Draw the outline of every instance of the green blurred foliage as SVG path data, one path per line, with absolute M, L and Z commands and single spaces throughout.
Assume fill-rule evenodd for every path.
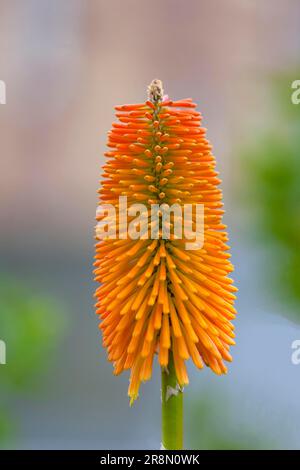
M 255 450 L 272 449 L 276 448 L 276 443 L 260 431 L 257 423 L 252 427 L 249 423 L 249 419 L 238 422 L 239 418 L 233 420 L 233 416 L 237 416 L 236 409 L 232 409 L 226 397 L 217 396 L 217 393 L 204 392 L 201 399 L 194 399 L 186 400 L 187 404 L 187 411 L 189 426 L 187 430 L 186 442 L 187 448 L 197 450 Z
M 11 416 L 7 410 L 3 408 L 0 408 L 0 449 L 3 448 L 11 442 L 15 433 L 15 426 L 13 422 L 13 420 Z
M 239 188 L 239 192 L 247 199 L 254 225 L 250 227 L 251 233 L 259 235 L 270 254 L 270 261 L 267 280 L 273 296 L 277 296 L 292 307 L 299 307 L 300 297 L 300 151 L 300 105 L 294 105 L 291 101 L 292 90 L 291 85 L 296 78 L 300 79 L 300 70 L 283 75 L 271 77 L 270 88 L 274 110 L 272 117 L 263 127 L 246 147 L 239 152 L 241 159 L 242 173 L 247 176 L 247 184 Z
M 64 329 L 65 317 L 61 308 L 51 299 L 46 296 L 33 294 L 25 284 L 10 279 L 0 278 L 0 340 L 4 341 L 6 346 L 6 364 L 0 366 L 0 447 L 15 428 L 11 412 L 12 404 L 14 397 L 23 396 L 25 392 L 36 391 L 41 380 L 41 375 L 47 373 L 51 362 L 54 358 L 59 339 Z

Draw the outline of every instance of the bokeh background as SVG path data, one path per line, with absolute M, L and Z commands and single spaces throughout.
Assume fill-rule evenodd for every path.
M 229 227 L 236 281 L 239 288 L 236 346 L 233 351 L 234 359 L 227 377 L 216 377 L 209 371 L 199 372 L 190 367 L 191 384 L 186 390 L 186 447 L 196 449 L 227 449 L 300 448 L 300 367 L 291 363 L 292 342 L 300 338 L 300 107 L 291 104 L 291 82 L 300 78 L 300 2 L 296 0 L 70 0 L 0 0 L 0 77 L 7 85 L 7 105 L 0 105 L 0 135 L 1 157 L 0 184 L 0 338 L 7 342 L 7 366 L 0 365 L 0 444 L 2 448 L 53 449 L 158 449 L 160 444 L 160 379 L 157 367 L 152 381 L 142 386 L 140 399 L 130 410 L 127 395 L 128 375 L 115 379 L 102 347 L 93 308 L 94 285 L 92 280 L 93 232 L 98 183 L 104 158 L 106 134 L 113 120 L 113 105 L 128 102 L 139 102 L 144 99 L 146 87 L 153 78 L 161 78 L 170 97 L 176 99 L 192 97 L 197 101 L 214 148 L 222 178 L 226 212 L 225 220 Z

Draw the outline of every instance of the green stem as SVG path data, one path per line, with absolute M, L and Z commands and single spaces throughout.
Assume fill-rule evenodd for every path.
M 164 367 L 161 374 L 162 378 L 162 445 L 167 450 L 178 450 L 183 449 L 183 393 L 178 385 L 174 365 L 172 354 L 171 353 L 167 371 Z

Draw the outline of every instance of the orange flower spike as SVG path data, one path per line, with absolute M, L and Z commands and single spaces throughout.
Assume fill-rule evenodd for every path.
M 205 138 L 206 129 L 201 126 L 202 115 L 195 110 L 196 105 L 189 99 L 174 101 L 164 98 L 161 82 L 155 79 L 149 87 L 149 100 L 142 104 L 116 106 L 118 123 L 114 123 L 108 135 L 108 146 L 111 150 L 105 154 L 107 159 L 100 191 L 100 204 L 110 203 L 119 210 L 119 196 L 127 196 L 127 204 L 142 203 L 148 208 L 147 222 L 140 222 L 140 228 L 146 236 L 135 240 L 127 236 L 118 241 L 118 236 L 124 233 L 124 221 L 118 226 L 119 213 L 116 223 L 116 239 L 100 239 L 96 233 L 95 280 L 101 283 L 96 292 L 97 307 L 104 344 L 108 351 L 108 358 L 113 362 L 116 375 L 127 369 L 131 369 L 129 392 L 131 403 L 137 398 L 141 382 L 150 379 L 155 355 L 162 369 L 168 369 L 169 364 L 173 363 L 177 382 L 181 388 L 189 382 L 185 362 L 190 358 L 199 370 L 205 365 L 218 375 L 226 373 L 225 361 L 232 361 L 228 346 L 234 344 L 232 320 L 235 316 L 234 302 L 236 289 L 228 275 L 233 269 L 228 252 L 226 226 L 222 224 L 222 197 L 210 143 Z M 202 248 L 186 251 L 186 239 L 172 236 L 166 240 L 162 238 L 162 227 L 149 219 L 151 204 L 204 204 L 204 242 Z M 184 233 L 189 234 L 195 229 L 195 215 Z M 181 218 L 174 215 L 170 220 L 169 228 Z M 158 229 L 158 239 L 151 240 L 151 231 Z M 103 223 L 103 214 L 96 219 Z M 128 219 L 129 225 L 133 218 L 129 213 Z

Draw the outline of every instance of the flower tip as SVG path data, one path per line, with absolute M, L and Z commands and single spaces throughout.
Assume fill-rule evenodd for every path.
M 150 102 L 155 103 L 162 101 L 164 97 L 164 93 L 162 81 L 158 79 L 157 79 L 152 80 L 152 81 L 148 87 L 148 98 Z

